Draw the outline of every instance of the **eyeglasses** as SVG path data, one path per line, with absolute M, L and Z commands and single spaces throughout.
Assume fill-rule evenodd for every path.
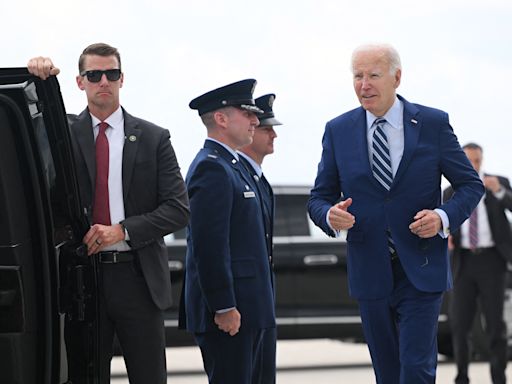
M 88 81 L 95 83 L 99 82 L 104 74 L 105 74 L 108 80 L 111 81 L 116 81 L 120 79 L 121 74 L 121 70 L 119 69 L 110 69 L 106 70 L 95 70 L 83 71 L 79 74 L 82 76 L 87 76 Z

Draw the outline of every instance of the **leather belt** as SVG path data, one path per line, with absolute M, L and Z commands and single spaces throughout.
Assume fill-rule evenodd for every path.
M 130 251 L 104 251 L 98 253 L 100 263 L 115 264 L 117 263 L 130 262 L 134 260 L 134 254 Z
M 461 251 L 474 255 L 478 255 L 495 250 L 495 247 L 477 247 L 479 248 L 467 249 L 465 248 Z

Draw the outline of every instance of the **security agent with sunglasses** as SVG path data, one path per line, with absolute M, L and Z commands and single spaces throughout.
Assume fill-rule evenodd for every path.
M 233 83 L 206 93 L 192 100 L 189 105 L 191 109 L 197 110 L 207 130 L 208 137 L 190 167 L 186 179 L 190 202 L 191 215 L 187 237 L 186 273 L 180 309 L 180 325 L 193 333 L 202 353 L 204 367 L 211 384 L 270 384 L 262 378 L 275 376 L 275 363 L 270 365 L 274 372 L 265 372 L 269 365 L 263 363 L 263 341 L 267 332 L 275 333 L 274 296 L 266 242 L 262 203 L 254 180 L 240 162 L 240 155 L 235 151 L 252 142 L 255 127 L 260 123 L 256 114 L 262 111 L 254 104 L 253 91 L 256 81 L 249 79 Z
M 130 384 L 167 383 L 163 311 L 171 305 L 171 287 L 167 253 L 163 237 L 184 227 L 189 219 L 189 205 L 185 186 L 172 145 L 168 130 L 128 114 L 120 105 L 119 92 L 123 84 L 120 55 L 116 48 L 100 43 L 88 46 L 79 57 L 79 74 L 76 78 L 77 86 L 86 93 L 88 106 L 80 115 L 69 117 L 80 189 L 83 204 L 91 213 L 92 226 L 83 239 L 88 248 L 88 254 L 98 258 L 100 267 L 99 315 L 100 327 L 100 383 L 109 383 L 113 338 L 116 333 L 122 347 Z M 38 57 L 30 60 L 27 66 L 30 72 L 44 79 L 59 72 L 49 58 Z

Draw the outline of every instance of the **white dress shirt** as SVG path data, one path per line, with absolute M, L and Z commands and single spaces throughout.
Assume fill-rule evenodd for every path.
M 124 124 L 124 117 L 121 106 L 104 121 L 110 125 L 105 131 L 109 144 L 109 171 L 108 180 L 109 198 L 110 216 L 112 224 L 117 224 L 125 219 L 125 215 L 123 193 L 122 175 L 123 151 L 125 139 Z M 124 251 L 131 249 L 125 240 L 106 247 L 102 249 L 106 251 L 113 251 L 111 250 Z M 95 140 L 99 132 L 99 125 L 101 121 L 98 118 L 91 114 L 94 136 Z M 129 241 L 129 236 L 125 239 Z
M 485 204 L 485 193 L 484 195 L 479 202 L 476 208 L 477 212 L 477 217 L 478 239 L 477 248 L 489 248 L 495 246 L 492 236 L 491 230 L 488 217 L 487 208 Z M 471 249 L 469 238 L 469 218 L 461 226 L 461 248 L 467 249 Z M 504 197 L 504 193 L 500 193 L 501 191 L 496 194 L 494 194 L 497 199 L 500 199 Z M 484 174 L 480 173 L 480 177 L 483 181 Z M 487 189 L 486 193 L 488 193 Z

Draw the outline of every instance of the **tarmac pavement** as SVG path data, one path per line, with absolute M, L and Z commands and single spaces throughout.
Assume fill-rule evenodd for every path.
M 375 382 L 369 354 L 365 344 L 356 344 L 340 342 L 335 340 L 319 339 L 321 340 L 306 340 L 278 341 L 277 352 L 277 363 L 278 367 L 277 384 L 370 384 Z M 208 384 L 207 379 L 203 371 L 200 350 L 196 347 L 167 348 L 168 384 Z M 475 362 L 470 365 L 470 377 L 473 384 L 491 384 L 488 364 L 484 362 Z M 453 383 L 456 371 L 454 364 L 440 356 L 436 382 L 443 384 Z M 112 364 L 112 384 L 128 384 L 124 362 L 121 357 L 114 357 Z M 512 378 L 512 367 L 510 363 L 507 372 L 507 377 Z

